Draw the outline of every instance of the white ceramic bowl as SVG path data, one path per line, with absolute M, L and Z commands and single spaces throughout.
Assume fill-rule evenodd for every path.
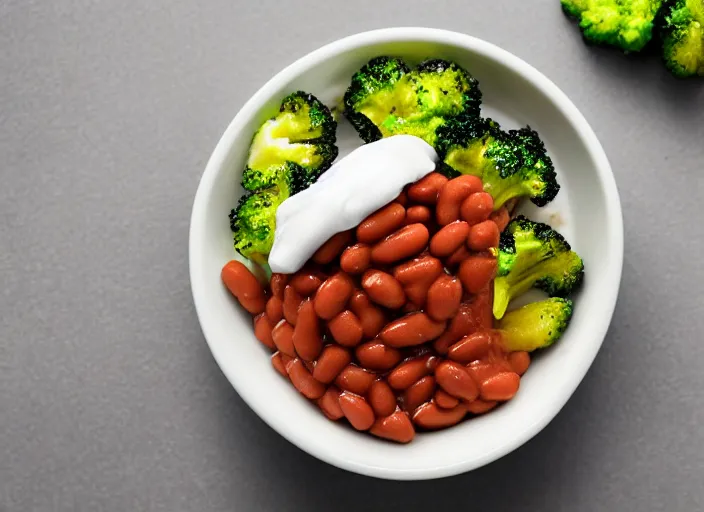
M 550 80 L 520 59 L 491 44 L 463 34 L 424 28 L 397 28 L 372 31 L 344 38 L 306 55 L 276 75 L 247 102 L 228 127 L 209 160 L 195 197 L 190 228 L 190 274 L 195 304 L 204 335 L 220 368 L 247 404 L 276 431 L 302 449 L 324 461 L 344 469 L 381 478 L 405 480 L 438 478 L 468 471 L 495 460 L 520 446 L 540 431 L 557 414 L 582 380 L 604 339 L 616 302 L 623 260 L 623 226 L 619 197 L 609 163 L 593 131 L 575 106 Z M 509 129 L 529 124 L 540 133 L 554 162 L 562 188 L 556 200 L 543 209 L 530 209 L 529 216 L 550 222 L 562 232 L 585 261 L 587 279 L 577 297 L 573 320 L 562 340 L 538 356 L 522 380 L 519 392 L 513 400 L 488 414 L 439 432 L 419 434 L 410 445 L 398 445 L 356 432 L 342 422 L 329 421 L 271 368 L 269 355 L 253 335 L 251 317 L 238 307 L 219 279 L 221 267 L 235 256 L 227 215 L 241 193 L 239 183 L 252 133 L 276 108 L 285 94 L 300 89 L 313 93 L 330 106 L 339 102 L 353 73 L 375 55 L 397 55 L 414 64 L 429 56 L 454 60 L 470 71 L 479 81 L 483 96 L 483 115 L 493 117 Z M 338 130 L 342 154 L 361 143 L 353 130 L 343 121 Z

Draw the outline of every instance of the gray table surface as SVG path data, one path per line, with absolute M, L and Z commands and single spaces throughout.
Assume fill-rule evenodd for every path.
M 425 1 L 186 1 L 10 0 L 0 3 L 0 314 L 0 511 L 40 511 L 411 510 L 460 506 L 478 510 L 603 511 L 703 510 L 704 506 L 704 272 L 700 257 L 704 250 L 700 204 L 704 189 L 704 82 L 672 80 L 655 57 L 627 59 L 613 52 L 585 47 L 574 27 L 562 16 L 557 0 Z M 556 82 L 585 114 L 604 146 L 616 174 L 625 213 L 626 255 L 621 293 L 609 336 L 587 377 L 559 416 L 530 443 L 488 467 L 455 478 L 419 483 L 390 483 L 346 473 L 312 458 L 281 438 L 249 410 L 219 371 L 202 336 L 193 307 L 187 272 L 188 223 L 193 196 L 208 156 L 230 119 L 258 86 L 294 59 L 343 35 L 393 25 L 423 25 L 457 30 L 484 38 L 522 57 Z

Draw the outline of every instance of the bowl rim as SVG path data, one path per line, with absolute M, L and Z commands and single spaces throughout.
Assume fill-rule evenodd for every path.
M 189 233 L 189 273 L 196 312 L 203 334 L 216 362 L 230 383 L 249 407 L 264 421 L 280 435 L 301 449 L 323 461 L 346 470 L 373 477 L 400 480 L 417 480 L 447 477 L 476 469 L 500 458 L 518 448 L 540 432 L 556 416 L 576 390 L 591 366 L 603 342 L 613 317 L 621 281 L 623 262 L 623 217 L 616 181 L 606 155 L 593 130 L 579 110 L 555 84 L 538 70 L 513 54 L 493 44 L 466 34 L 442 29 L 418 27 L 395 27 L 367 31 L 347 36 L 329 43 L 301 57 L 273 76 L 247 100 L 225 130 L 208 161 L 199 183 L 193 204 Z M 480 54 L 518 73 L 548 98 L 573 126 L 595 164 L 596 174 L 605 196 L 605 208 L 612 256 L 607 267 L 599 270 L 608 274 L 612 285 L 606 292 L 602 303 L 608 315 L 594 327 L 593 336 L 596 340 L 589 356 L 578 361 L 574 368 L 575 387 L 553 402 L 541 417 L 527 428 L 521 429 L 499 449 L 485 455 L 457 463 L 439 464 L 432 467 L 407 471 L 363 464 L 326 452 L 309 436 L 300 435 L 293 431 L 285 419 L 268 412 L 266 407 L 247 393 L 245 384 L 220 356 L 214 342 L 215 333 L 204 321 L 203 308 L 206 301 L 204 285 L 196 275 L 196 269 L 203 265 L 197 249 L 202 240 L 201 230 L 207 211 L 207 201 L 214 186 L 216 176 L 242 127 L 252 118 L 275 91 L 321 61 L 350 49 L 374 44 L 418 41 L 454 45 Z

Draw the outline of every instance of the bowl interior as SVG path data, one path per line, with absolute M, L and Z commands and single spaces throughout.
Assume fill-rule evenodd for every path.
M 584 119 L 554 85 L 522 61 L 497 48 L 467 36 L 441 31 L 418 29 L 398 29 L 353 36 L 310 54 L 275 77 L 248 102 L 228 129 L 210 161 L 196 197 L 191 230 L 191 279 L 198 313 L 204 333 L 219 365 L 245 401 L 272 427 L 301 448 L 330 463 L 357 472 L 386 478 L 409 479 L 440 477 L 469 470 L 496 459 L 531 438 L 554 417 L 582 379 L 602 341 L 612 314 L 619 283 L 622 255 L 621 215 L 616 190 L 605 156 Z M 349 426 L 329 421 L 272 369 L 268 353 L 253 336 L 251 318 L 237 306 L 219 280 L 220 267 L 235 257 L 227 215 L 241 194 L 239 182 L 250 139 L 257 126 L 270 115 L 284 95 L 298 89 L 311 92 L 330 106 L 338 104 L 353 73 L 369 59 L 380 54 L 398 55 L 413 64 L 431 56 L 454 60 L 469 70 L 479 81 L 483 96 L 483 115 L 497 119 L 506 129 L 529 125 L 540 133 L 554 162 L 562 188 L 556 200 L 543 209 L 528 207 L 526 213 L 536 220 L 545 220 L 562 232 L 585 261 L 588 276 L 578 296 L 572 324 L 560 342 L 537 357 L 522 381 L 519 393 L 513 400 L 483 417 L 475 418 L 443 431 L 418 435 L 411 445 L 399 446 L 353 431 Z M 352 128 L 342 119 L 338 131 L 341 155 L 362 143 Z

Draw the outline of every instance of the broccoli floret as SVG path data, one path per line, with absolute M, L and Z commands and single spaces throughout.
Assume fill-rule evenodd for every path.
M 502 232 L 497 253 L 497 276 L 494 282 L 494 297 L 493 308 L 494 316 L 498 319 L 502 318 L 511 300 L 534 288 L 541 289 L 551 296 L 565 297 L 582 282 L 584 271 L 583 260 L 573 251 L 564 237 L 547 225 L 531 221 L 520 215 L 510 222 L 506 229 Z
M 457 116 L 478 116 L 481 96 L 477 81 L 465 70 L 455 63 L 437 59 L 425 61 L 412 71 L 401 59 L 389 57 L 377 57 L 369 62 L 353 75 L 351 83 L 344 97 L 345 114 L 365 142 L 371 142 L 381 138 L 399 134 L 416 135 L 434 146 L 436 141 L 436 130 L 448 120 Z
M 254 135 L 250 148 L 246 167 L 243 175 L 242 184 L 245 189 L 255 191 L 270 187 L 284 180 L 293 194 L 306 188 L 316 181 L 320 174 L 331 166 L 338 153 L 336 142 L 336 123 L 329 109 L 311 94 L 299 91 L 284 98 L 278 114 L 264 123 Z
M 351 82 L 344 96 L 344 113 L 364 141 L 368 143 L 379 139 L 383 136 L 376 123 L 381 124 L 388 114 L 390 106 L 402 102 L 402 98 L 395 89 L 396 85 L 410 70 L 402 60 L 395 58 L 382 56 L 371 60 L 353 75 Z
M 237 251 L 245 257 L 261 265 L 265 264 L 269 253 L 273 245 L 276 223 L 276 211 L 279 205 L 290 196 L 290 192 L 284 180 L 279 185 L 256 192 L 251 192 L 240 198 L 238 206 L 230 212 L 230 225 L 234 235 L 234 245 Z
M 655 18 L 663 0 L 561 0 L 562 7 L 566 14 L 577 19 L 584 38 L 589 43 L 600 45 L 615 46 L 627 52 L 636 52 L 642 50 L 652 38 Z
M 408 80 L 415 95 L 417 104 L 408 117 L 411 122 L 415 116 L 418 120 L 437 117 L 448 119 L 459 115 L 479 117 L 481 96 L 477 81 L 464 69 L 455 63 L 439 59 L 426 60 L 418 65 L 417 69 L 408 75 Z
M 497 323 L 496 328 L 500 333 L 504 348 L 510 351 L 532 351 L 550 346 L 560 338 L 568 326 L 573 312 L 573 301 L 556 297 L 529 304 L 508 313 Z
M 694 76 L 704 76 L 704 0 L 670 0 L 665 3 L 661 15 L 661 36 L 663 43 L 663 57 L 666 67 L 676 76 L 682 78 Z
M 536 206 L 543 206 L 554 199 L 560 189 L 552 162 L 546 151 L 543 143 L 536 132 L 529 127 L 503 132 L 497 122 L 490 119 L 471 119 L 459 118 L 449 122 L 438 130 L 438 151 L 443 159 L 442 171 L 451 177 L 460 174 L 476 175 L 482 179 L 485 191 L 493 196 L 495 210 L 511 199 L 523 197 L 529 197 Z

